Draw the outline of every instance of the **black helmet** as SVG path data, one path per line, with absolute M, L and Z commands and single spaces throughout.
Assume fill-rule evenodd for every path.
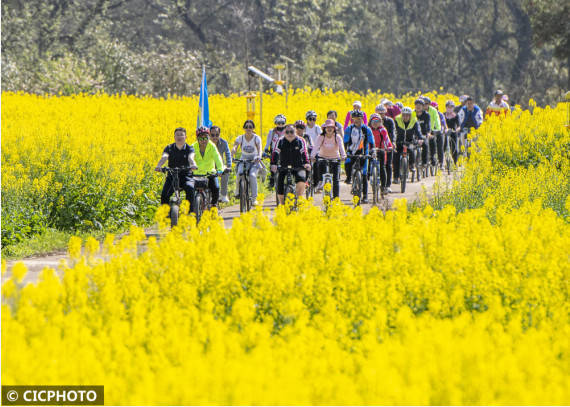
M 364 116 L 363 112 L 359 110 L 353 110 L 351 113 L 351 117 L 356 117 L 363 118 Z

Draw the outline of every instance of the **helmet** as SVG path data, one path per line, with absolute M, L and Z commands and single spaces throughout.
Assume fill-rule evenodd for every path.
M 316 119 L 317 117 L 317 113 L 313 110 L 309 110 L 306 114 L 306 119 L 308 119 L 312 117 Z
M 417 104 L 415 105 L 419 104 L 424 105 L 425 103 L 425 101 L 421 98 L 419 98 L 415 100 L 414 104 Z
M 376 106 L 375 110 L 381 113 L 386 113 L 387 111 L 386 107 L 382 104 L 380 104 Z
M 455 107 L 455 103 L 451 100 L 449 100 L 447 101 L 445 106 L 448 107 L 448 106 Z
M 351 117 L 358 117 L 363 118 L 364 116 L 362 111 L 357 110 L 353 110 L 351 113 Z
M 196 132 L 196 136 L 198 136 L 202 134 L 206 134 L 208 135 L 210 134 L 210 130 L 206 127 L 205 126 L 201 126 L 197 128 Z
M 294 124 L 295 127 L 298 128 L 305 128 L 306 126 L 305 122 L 302 120 L 297 120 Z
M 427 105 L 431 104 L 431 100 L 430 98 L 426 96 L 423 96 L 420 98 L 424 100 L 424 104 L 429 104 Z
M 278 114 L 274 119 L 274 123 L 277 125 L 281 125 L 281 126 L 285 125 L 286 121 L 286 117 L 282 114 Z
M 397 102 L 395 105 L 397 106 L 401 109 L 403 109 L 404 106 L 403 105 L 401 102 Z
M 403 107 L 402 110 L 402 114 L 410 114 L 411 116 L 412 112 L 412 109 L 409 107 Z
M 468 95 L 463 95 L 459 97 L 460 104 L 461 103 L 467 102 L 466 101 L 468 97 Z
M 372 122 L 374 120 L 382 120 L 381 116 L 379 114 L 375 113 L 370 116 L 369 122 Z

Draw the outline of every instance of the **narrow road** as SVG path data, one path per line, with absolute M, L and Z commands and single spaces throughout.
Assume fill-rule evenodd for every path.
M 23 281 L 25 283 L 31 283 L 36 282 L 41 272 L 46 266 L 57 270 L 61 261 L 67 260 L 68 256 L 66 252 L 61 253 L 44 256 L 26 258 L 22 260 L 12 260 L 7 262 L 7 273 L 2 278 L 3 281 L 11 276 L 11 270 L 14 264 L 18 262 L 23 262 L 29 270 Z M 430 177 L 419 182 L 407 184 L 405 193 L 401 194 L 399 185 L 392 185 L 393 193 L 389 194 L 387 207 L 390 208 L 395 199 L 405 198 L 410 202 L 418 199 L 424 188 L 430 192 L 435 182 L 436 177 Z M 225 207 L 221 210 L 221 215 L 227 228 L 231 228 L 233 219 L 240 215 L 239 204 Z M 347 205 L 352 205 L 352 197 L 350 191 L 351 186 L 341 181 L 340 186 L 340 197 L 342 202 Z M 271 209 L 276 208 L 275 193 L 271 193 L 263 203 L 263 207 Z M 147 237 L 159 235 L 156 228 L 152 227 L 145 230 Z M 323 194 L 321 193 L 314 196 L 314 201 L 315 205 L 322 206 Z M 362 204 L 364 214 L 368 212 L 373 204 Z M 371 192 L 369 189 L 369 198 L 371 201 Z M 444 179 L 448 180 L 447 174 Z

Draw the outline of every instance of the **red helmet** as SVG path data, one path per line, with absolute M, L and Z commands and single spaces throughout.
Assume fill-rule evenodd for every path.
M 304 121 L 302 120 L 297 120 L 294 124 L 295 128 L 306 128 L 306 125 Z
M 197 128 L 196 132 L 196 136 L 199 136 L 201 134 L 205 134 L 209 135 L 210 134 L 210 130 L 206 127 L 205 126 L 201 126 Z

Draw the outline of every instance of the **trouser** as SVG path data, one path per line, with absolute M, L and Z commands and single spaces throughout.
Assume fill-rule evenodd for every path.
M 433 138 L 429 140 L 430 158 L 432 165 L 436 165 L 435 156 L 436 150 L 438 155 L 438 160 L 441 166 L 443 163 L 443 136 L 442 132 L 435 132 Z
M 230 176 L 229 172 L 225 172 L 221 175 L 220 186 L 220 194 L 223 196 L 227 196 L 228 192 L 228 188 L 229 176 Z
M 194 194 L 194 181 L 190 175 L 179 175 L 180 188 L 185 191 L 186 198 L 189 202 L 192 207 L 192 203 Z M 169 174 L 166 178 L 161 194 L 161 205 L 167 204 L 168 205 L 170 201 L 170 198 L 174 192 L 173 182 L 172 178 Z
M 320 175 L 320 170 L 319 165 L 313 165 L 312 168 L 313 185 L 316 187 L 319 181 L 323 179 L 322 178 Z M 314 158 L 318 159 L 318 155 Z
M 367 198 L 368 189 L 367 174 L 368 160 L 363 160 L 359 158 L 360 160 L 363 177 L 362 184 L 363 182 L 363 198 Z M 353 161 L 349 158 L 348 157 L 345 163 L 345 169 L 347 176 L 348 179 L 351 179 L 352 175 L 352 171 Z
M 390 188 L 392 181 L 392 169 L 393 155 L 394 157 L 393 151 L 389 151 L 391 152 L 387 152 L 387 159 L 385 164 L 386 180 L 385 186 Z
M 339 197 L 339 190 L 340 168 L 340 161 L 335 163 L 329 163 L 329 169 L 333 177 L 332 188 L 333 194 L 333 198 Z M 326 163 L 321 161 L 318 166 L 314 166 L 314 168 L 319 167 L 320 181 L 323 181 L 323 176 L 326 171 Z
M 429 147 L 428 145 L 432 142 L 428 139 L 427 135 L 424 136 L 425 140 L 424 142 L 421 146 L 421 162 L 419 156 L 418 159 L 418 163 L 420 164 L 427 165 L 428 161 Z
M 216 206 L 219 198 L 220 190 L 218 179 L 216 176 L 209 176 L 208 179 L 208 188 L 210 189 L 211 195 L 211 204 Z
M 261 168 L 261 164 L 251 163 L 247 163 L 248 166 L 250 166 L 248 179 L 250 186 L 250 197 L 255 200 L 257 198 L 258 190 L 257 179 L 258 173 L 262 167 Z M 244 172 L 248 167 L 244 168 L 244 163 L 240 162 L 237 166 L 236 172 L 238 176 L 236 178 L 236 195 L 240 194 L 239 193 L 239 178 Z

